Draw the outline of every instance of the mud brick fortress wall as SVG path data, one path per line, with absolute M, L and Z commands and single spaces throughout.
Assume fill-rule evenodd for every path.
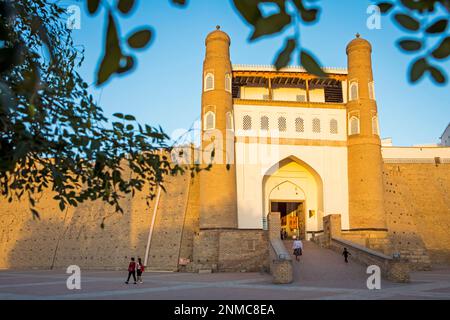
M 144 193 L 136 193 L 135 197 L 127 196 L 121 202 L 124 214 L 115 212 L 113 207 L 100 201 L 85 203 L 76 208 L 69 208 L 61 212 L 52 192 L 45 191 L 37 204 L 37 208 L 41 215 L 40 221 L 32 218 L 27 201 L 9 203 L 4 199 L 0 199 L 0 268 L 7 269 L 38 268 L 42 269 L 63 268 L 75 264 L 83 268 L 100 269 L 114 269 L 126 267 L 130 257 L 140 257 L 144 259 L 148 236 L 156 200 L 151 201 L 148 207 Z M 188 192 L 191 179 L 186 175 L 174 177 L 169 177 L 166 182 L 167 193 L 161 193 L 149 255 L 149 259 L 156 270 L 163 265 L 165 269 L 178 267 L 178 262 L 182 236 L 186 239 L 193 238 L 192 230 L 192 222 L 185 223 L 184 219 L 185 215 Z M 184 225 L 188 226 L 187 231 L 183 234 Z M 105 228 L 100 227 L 104 218 Z M 184 251 L 190 245 L 184 244 Z M 191 209 L 191 215 L 196 213 Z
M 156 198 L 147 206 L 144 194 L 139 193 L 133 198 L 127 197 L 122 200 L 124 214 L 114 212 L 113 208 L 99 201 L 83 205 L 61 212 L 51 192 L 45 192 L 37 204 L 42 220 L 33 220 L 27 202 L 9 202 L 4 199 L 0 200 L 0 268 L 64 268 L 73 264 L 92 269 L 111 269 L 124 268 L 131 256 L 144 258 Z M 268 266 L 268 236 L 264 231 L 250 230 L 199 231 L 199 179 L 184 176 L 168 177 L 166 184 L 167 193 L 162 192 L 157 212 L 149 254 L 149 268 L 155 270 L 178 271 L 197 271 L 203 268 L 221 271 L 258 271 Z M 384 167 L 385 207 L 392 250 L 400 253 L 420 269 L 427 269 L 432 264 L 450 263 L 450 164 L 398 164 L 386 163 Z M 200 243 L 201 248 L 194 254 L 194 243 Z M 186 265 L 179 265 L 180 257 L 187 261 Z M 216 254 L 212 262 L 208 250 Z M 105 229 L 99 227 L 105 217 Z
M 428 255 L 433 264 L 450 263 L 450 164 L 426 164 L 412 163 L 392 164 L 384 164 L 385 205 L 390 239 L 394 250 L 401 253 L 413 263 L 428 264 Z

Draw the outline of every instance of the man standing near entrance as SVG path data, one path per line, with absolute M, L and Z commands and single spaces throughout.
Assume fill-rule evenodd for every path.
M 296 261 L 300 261 L 299 256 L 301 256 L 303 251 L 303 245 L 302 241 L 295 236 L 293 236 L 294 242 L 293 241 L 293 246 L 294 254 L 296 258 Z

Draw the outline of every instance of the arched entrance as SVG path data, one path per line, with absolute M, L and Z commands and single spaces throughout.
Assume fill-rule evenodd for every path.
M 323 212 L 323 195 L 322 180 L 315 170 L 308 165 L 297 158 L 293 157 L 289 157 L 281 161 L 268 170 L 263 179 L 263 190 L 264 212 L 280 212 L 282 229 L 289 239 L 295 235 L 303 239 L 308 239 L 311 233 L 320 229 L 322 224 Z

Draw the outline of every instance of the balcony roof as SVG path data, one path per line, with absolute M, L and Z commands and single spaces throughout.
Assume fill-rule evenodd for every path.
M 251 71 L 274 72 L 283 72 L 304 73 L 308 73 L 304 67 L 298 66 L 288 66 L 280 70 L 276 70 L 275 66 L 271 65 L 252 65 L 234 64 L 232 67 L 234 71 Z M 345 68 L 341 68 L 325 67 L 321 69 L 328 74 L 332 74 L 347 75 L 349 71 Z

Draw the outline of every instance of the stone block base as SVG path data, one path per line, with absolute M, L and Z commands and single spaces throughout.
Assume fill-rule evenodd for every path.
M 209 230 L 201 230 L 194 239 L 193 268 L 194 273 L 204 269 L 209 269 L 215 272 L 254 272 L 267 271 L 269 268 L 269 248 L 267 231 L 261 230 L 242 230 L 236 229 L 228 230 L 213 229 Z

